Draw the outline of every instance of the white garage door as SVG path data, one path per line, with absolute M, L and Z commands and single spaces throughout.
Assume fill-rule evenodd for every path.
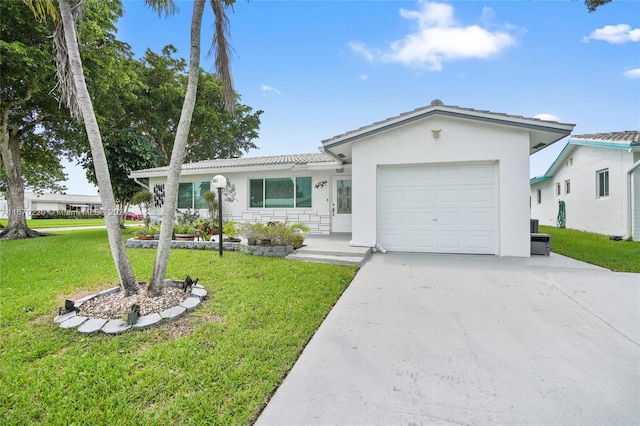
M 392 251 L 454 253 L 495 254 L 497 236 L 496 165 L 489 163 L 457 163 L 432 165 L 380 167 L 378 171 L 378 203 L 377 222 L 378 242 L 386 249 Z

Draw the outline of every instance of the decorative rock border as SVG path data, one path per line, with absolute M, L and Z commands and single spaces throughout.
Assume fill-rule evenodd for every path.
M 219 243 L 215 241 L 182 241 L 172 240 L 171 244 L 171 248 L 202 250 L 219 250 Z M 136 238 L 129 238 L 126 243 L 126 247 L 133 248 L 152 248 L 156 249 L 158 246 L 158 240 L 140 240 Z M 241 244 L 242 243 L 236 242 L 223 241 L 223 249 L 229 251 L 238 251 Z
M 232 242 L 223 242 L 223 249 L 227 251 L 240 251 L 245 254 L 249 255 L 269 257 L 285 257 L 296 250 L 291 246 L 270 246 L 248 245 L 244 243 Z M 208 250 L 219 250 L 219 243 L 212 241 L 177 241 L 173 240 L 170 248 L 183 249 Z M 157 248 L 158 244 L 158 240 L 139 240 L 135 238 L 127 239 L 126 246 L 130 248 Z
M 53 321 L 62 328 L 66 329 L 77 328 L 78 333 L 89 334 L 93 334 L 101 331 L 107 334 L 120 334 L 130 329 L 142 329 L 151 327 L 157 325 L 163 321 L 176 319 L 186 313 L 194 310 L 208 294 L 206 289 L 199 284 L 195 284 L 192 288 L 191 292 L 191 296 L 186 299 L 179 305 L 168 309 L 160 313 L 154 313 L 144 316 L 140 316 L 135 324 L 131 325 L 121 319 L 111 320 L 93 318 L 77 315 L 76 311 L 56 316 Z M 120 291 L 120 287 L 115 287 L 80 299 L 75 301 L 74 305 L 77 309 L 84 303 L 98 297 L 115 293 Z M 168 286 L 173 285 L 173 280 L 167 279 L 163 285 Z

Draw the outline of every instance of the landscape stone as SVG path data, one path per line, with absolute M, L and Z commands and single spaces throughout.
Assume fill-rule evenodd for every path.
M 140 329 L 151 327 L 155 325 L 163 320 L 162 316 L 158 313 L 154 313 L 139 317 L 137 322 L 132 327 Z
M 90 300 L 96 297 L 96 294 L 92 294 L 94 295 L 89 295 L 79 299 L 75 301 L 75 305 L 73 305 L 77 308 L 85 302 Z
M 77 315 L 75 310 L 61 315 L 56 316 L 54 319 L 54 323 L 61 323 Z
M 185 307 L 181 306 L 175 306 L 164 311 L 160 314 L 162 318 L 169 319 L 176 319 L 183 315 L 187 311 Z
M 182 302 L 180 306 L 186 308 L 187 312 L 189 312 L 193 310 L 201 303 L 201 299 L 197 297 L 190 297 L 188 298 Z
M 106 319 L 99 319 L 93 318 L 88 320 L 78 327 L 78 332 L 86 334 L 92 334 L 100 331 L 107 321 Z
M 120 318 L 116 320 L 110 320 L 102 327 L 101 331 L 107 334 L 120 334 L 130 329 L 132 327 Z
M 191 295 L 195 297 L 197 297 L 201 299 L 207 296 L 207 292 L 204 288 L 198 287 L 192 287 Z
M 104 296 L 112 294 L 120 291 L 120 287 L 118 286 L 105 290 L 104 290 L 96 294 L 95 297 Z
M 82 316 L 74 316 L 69 319 L 61 323 L 60 326 L 62 328 L 68 329 L 77 327 L 78 326 L 87 320 L 89 318 Z

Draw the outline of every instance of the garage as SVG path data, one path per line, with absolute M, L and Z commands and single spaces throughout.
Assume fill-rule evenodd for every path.
M 477 254 L 524 257 L 530 257 L 530 227 L 531 209 L 529 195 L 529 156 L 569 135 L 575 125 L 519 116 L 447 105 L 436 99 L 429 105 L 367 125 L 323 141 L 322 151 L 350 168 L 352 195 L 351 246 L 375 248 L 378 244 L 390 251 Z
M 377 240 L 381 246 L 390 251 L 478 254 L 497 254 L 497 164 L 489 162 L 456 163 L 389 166 L 378 166 Z

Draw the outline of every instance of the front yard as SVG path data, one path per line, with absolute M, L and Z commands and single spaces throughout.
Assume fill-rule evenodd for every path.
M 606 236 L 567 229 L 560 229 L 549 226 L 540 226 L 539 232 L 552 235 L 551 248 L 553 252 L 606 268 L 616 272 L 629 272 L 640 273 L 640 242 L 624 241 L 612 241 Z
M 248 256 L 233 252 L 225 253 L 223 258 L 209 251 L 172 250 L 167 277 L 181 279 L 188 275 L 199 277 L 210 298 L 185 317 L 148 330 L 133 330 L 118 336 L 80 334 L 73 330 L 61 330 L 53 321 L 58 306 L 62 306 L 66 298 L 74 299 L 118 284 L 104 229 L 63 233 L 52 237 L 0 243 L 0 372 L 0 418 L 3 424 L 249 424 L 254 420 L 321 322 L 355 275 L 357 268 Z M 139 280 L 148 281 L 156 250 L 129 250 L 131 261 Z
M 102 218 L 94 218 L 90 219 L 27 219 L 27 226 L 32 229 L 60 228 L 71 227 L 98 226 L 106 226 L 105 220 Z M 125 225 L 139 225 L 143 223 L 140 221 L 125 221 Z M 0 224 L 6 227 L 8 220 L 6 219 L 0 219 Z

